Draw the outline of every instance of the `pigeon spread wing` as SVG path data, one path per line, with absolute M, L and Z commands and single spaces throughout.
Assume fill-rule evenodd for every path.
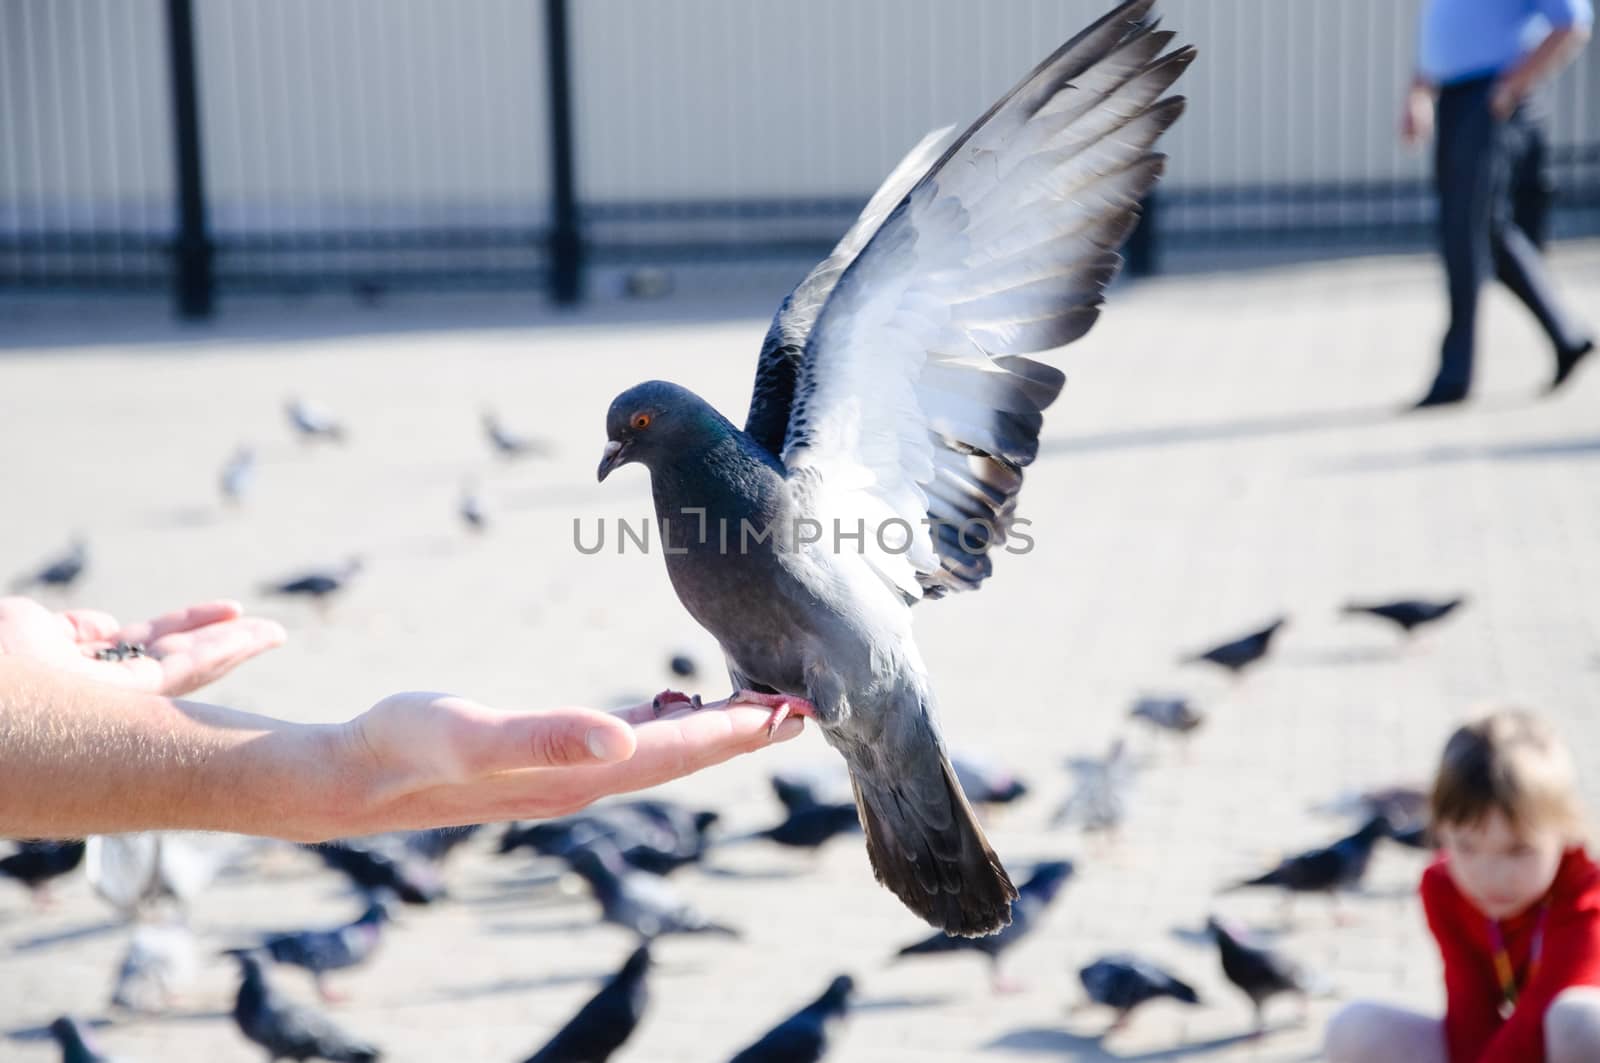
M 1194 57 L 1190 47 L 1160 54 L 1173 37 L 1146 20 L 1154 0 L 1130 0 L 1056 51 L 930 163 L 924 161 L 945 139 L 933 134 L 907 156 L 836 251 L 787 300 L 767 337 L 750 416 L 750 434 L 770 445 L 780 416 L 785 426 L 780 456 L 823 528 L 868 529 L 862 547 L 879 575 L 908 601 L 976 587 L 992 570 L 988 550 L 1005 542 L 1025 466 L 1035 457 L 1042 414 L 1065 382 L 1060 371 L 1023 356 L 1068 344 L 1088 331 L 1121 260 L 1115 251 L 1136 221 L 1139 201 L 1159 176 L 1164 158 L 1149 149 L 1183 109 L 1182 97 L 1160 98 Z M 879 224 L 877 214 L 909 183 Z

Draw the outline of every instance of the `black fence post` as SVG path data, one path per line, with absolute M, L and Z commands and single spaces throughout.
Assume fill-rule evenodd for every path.
M 550 294 L 558 304 L 578 303 L 582 294 L 583 249 L 577 214 L 572 121 L 568 8 L 566 0 L 545 0 L 547 58 L 549 77 L 551 176 L 552 180 L 551 229 L 549 236 L 550 272 Z
M 167 22 L 173 105 L 178 217 L 178 230 L 175 247 L 177 312 L 184 318 L 198 319 L 209 317 L 213 307 L 212 247 L 208 233 L 199 122 L 199 109 L 191 0 L 167 0 Z

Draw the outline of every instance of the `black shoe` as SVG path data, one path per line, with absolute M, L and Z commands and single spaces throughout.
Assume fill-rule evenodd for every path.
M 1410 408 L 1414 410 L 1420 410 L 1457 404 L 1461 403 L 1467 398 L 1469 390 L 1467 386 L 1457 385 L 1443 385 L 1437 380 L 1429 391 Z
M 1556 373 L 1548 389 L 1548 393 L 1553 393 L 1563 386 L 1571 376 L 1573 372 L 1586 356 L 1591 353 L 1594 347 L 1593 338 L 1585 340 L 1580 346 L 1567 351 L 1558 352 Z

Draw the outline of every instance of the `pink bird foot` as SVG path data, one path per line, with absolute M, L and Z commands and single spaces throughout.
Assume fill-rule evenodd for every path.
M 773 711 L 767 725 L 767 733 L 770 738 L 781 723 L 791 715 L 818 718 L 817 710 L 811 702 L 791 695 L 762 693 L 750 690 L 739 690 L 729 699 L 728 704 L 749 704 L 768 708 Z

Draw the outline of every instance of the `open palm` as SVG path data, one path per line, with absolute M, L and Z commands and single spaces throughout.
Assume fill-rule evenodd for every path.
M 170 696 L 183 696 L 217 679 L 242 662 L 284 642 L 284 630 L 274 621 L 243 616 L 241 606 L 231 601 L 206 602 L 170 612 L 150 620 L 124 625 L 105 612 L 79 609 L 55 612 L 26 597 L 0 597 L 0 653 L 15 654 L 117 686 Z M 141 646 L 143 654 L 116 659 L 99 659 L 97 652 L 115 647 L 120 642 Z

